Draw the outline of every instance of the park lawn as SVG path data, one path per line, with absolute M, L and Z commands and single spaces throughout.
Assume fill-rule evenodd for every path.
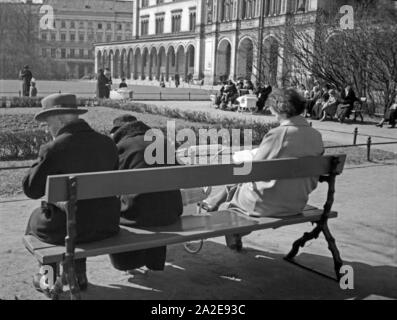
M 130 112 L 102 107 L 90 108 L 87 114 L 83 116 L 93 128 L 101 132 L 109 132 L 112 126 L 112 122 L 115 117 L 126 113 L 135 115 L 140 120 L 154 127 L 165 127 L 170 120 L 175 121 L 176 129 L 189 128 L 195 127 L 200 128 L 213 126 L 203 123 L 191 122 L 181 119 L 173 119 L 158 115 L 147 114 Z M 18 131 L 35 130 L 40 128 L 40 124 L 34 121 L 34 114 L 41 110 L 38 108 L 16 108 L 14 109 L 0 109 L 0 131 Z M 22 193 L 21 186 L 21 182 L 27 169 L 18 169 L 16 170 L 0 170 L 0 198 L 15 196 Z M 347 162 L 348 165 L 361 165 L 367 163 L 367 155 L 366 148 L 358 147 L 343 148 L 327 149 L 325 154 L 341 154 L 345 153 L 348 155 Z M 371 150 L 371 157 L 373 162 L 380 163 L 395 160 L 395 154 L 390 152 L 374 149 Z M 33 161 L 4 161 L 0 163 L 0 168 L 19 166 L 29 166 Z M 335 143 L 330 142 L 326 142 L 325 146 L 335 146 Z

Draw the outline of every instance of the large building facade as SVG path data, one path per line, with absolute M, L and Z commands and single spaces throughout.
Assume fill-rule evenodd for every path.
M 163 0 L 142 0 L 133 2 L 133 13 L 132 40 L 101 43 L 95 44 L 95 61 L 96 69 L 109 67 L 114 78 L 125 77 L 131 79 L 172 79 L 177 73 L 183 79 L 203 79 L 206 84 L 213 84 L 225 79 L 257 78 L 265 62 L 269 67 L 266 77 L 269 81 L 276 84 L 282 82 L 285 69 L 280 44 L 285 40 L 283 36 L 287 22 L 293 15 L 295 23 L 308 24 L 314 21 L 319 8 L 329 6 L 328 1 L 321 0 Z
M 92 75 L 96 73 L 94 66 L 95 57 L 93 44 L 96 42 L 129 41 L 133 40 L 132 33 L 132 23 L 133 5 L 132 1 L 110 0 L 44 0 L 41 5 L 50 5 L 54 10 L 54 25 L 52 29 L 39 29 L 40 51 L 41 56 L 50 58 L 56 61 L 58 65 L 64 65 L 67 78 L 81 78 L 85 76 Z

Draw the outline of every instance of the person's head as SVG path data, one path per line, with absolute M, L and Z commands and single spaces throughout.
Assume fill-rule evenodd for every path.
M 122 78 L 121 81 L 122 82 L 124 83 L 126 80 L 125 78 Z
M 85 113 L 89 110 L 83 109 L 79 109 L 77 105 L 77 99 L 75 95 L 71 94 L 53 94 L 46 97 L 41 101 L 42 106 L 42 110 L 34 116 L 36 121 L 46 123 L 49 131 L 53 138 L 55 138 L 61 128 L 70 123 L 78 120 L 79 116 L 80 115 Z
M 24 68 L 26 70 L 30 69 L 29 68 L 29 65 L 25 65 Z
M 103 75 L 104 74 L 104 70 L 103 69 L 99 69 L 98 72 L 98 74 Z
M 137 120 L 138 119 L 134 116 L 129 114 L 125 114 L 123 115 L 118 117 L 113 120 L 113 127 L 110 132 L 111 137 L 119 128 L 129 123 L 136 122 Z
M 278 121 L 284 120 L 302 114 L 305 108 L 305 100 L 295 89 L 289 88 L 287 89 L 279 89 L 274 92 L 271 97 L 273 102 L 270 106 L 270 110 L 273 115 L 275 115 Z
M 36 87 L 36 82 L 32 81 L 31 82 L 31 87 L 34 87 L 32 88 Z

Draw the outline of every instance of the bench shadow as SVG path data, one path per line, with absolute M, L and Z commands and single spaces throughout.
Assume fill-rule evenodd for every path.
M 82 294 L 82 299 L 153 300 L 202 300 L 206 299 L 217 300 L 256 300 L 279 299 L 283 300 L 296 299 L 338 299 L 375 299 L 380 298 L 397 299 L 397 267 L 391 266 L 371 266 L 362 262 L 345 261 L 346 265 L 352 266 L 354 271 L 354 290 L 342 290 L 337 282 L 323 277 L 298 267 L 283 260 L 284 255 L 248 248 L 241 253 L 237 253 L 218 243 L 207 241 L 204 246 L 203 251 L 197 255 L 191 255 L 184 251 L 182 245 L 169 246 L 167 264 L 164 272 L 151 272 L 147 275 L 131 276 L 115 271 L 110 264 L 106 266 L 113 276 L 94 277 L 89 286 L 88 291 Z M 302 253 L 297 260 L 318 270 L 333 276 L 333 258 L 314 254 Z M 92 270 L 94 276 L 97 270 Z M 63 297 L 68 299 L 68 293 Z

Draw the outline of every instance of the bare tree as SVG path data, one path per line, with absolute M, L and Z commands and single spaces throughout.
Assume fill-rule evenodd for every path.
M 292 66 L 301 66 L 300 72 L 305 72 L 314 78 L 333 85 L 339 89 L 341 89 L 348 84 L 352 84 L 356 91 L 361 95 L 365 95 L 369 98 L 372 105 L 382 104 L 385 110 L 389 107 L 396 94 L 397 86 L 397 42 L 391 39 L 397 39 L 397 24 L 396 11 L 390 7 L 393 3 L 380 1 L 366 0 L 358 2 L 355 6 L 354 29 L 343 30 L 339 29 L 339 16 L 326 11 L 319 11 L 315 23 L 309 27 L 297 24 L 293 15 L 289 20 L 286 30 L 286 39 L 283 43 L 284 54 L 293 60 Z M 291 72 L 296 74 L 296 69 Z

